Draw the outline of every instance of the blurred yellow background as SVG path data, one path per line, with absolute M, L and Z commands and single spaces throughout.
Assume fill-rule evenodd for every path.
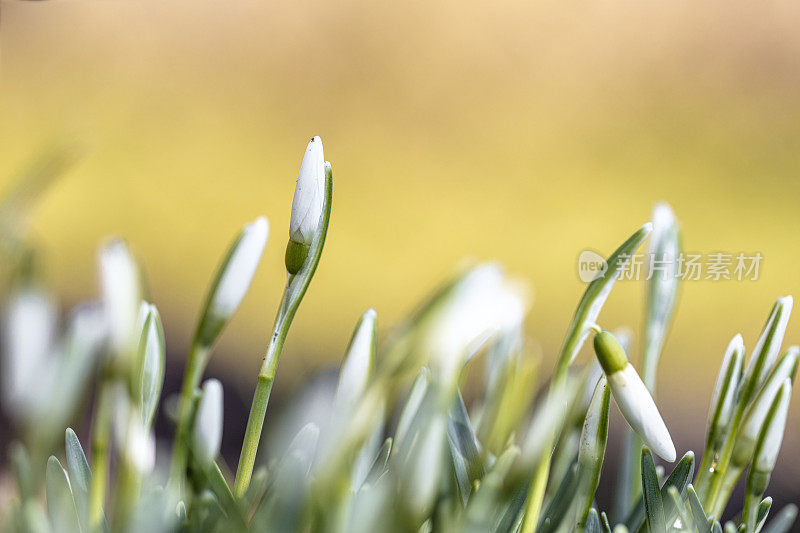
M 609 253 L 649 217 L 655 201 L 669 201 L 682 223 L 686 251 L 763 254 L 759 281 L 686 282 L 660 370 L 660 402 L 680 449 L 700 448 L 711 387 L 727 341 L 739 331 L 752 348 L 773 300 L 784 294 L 800 295 L 800 220 L 796 207 L 800 184 L 800 10 L 798 3 L 710 2 L 357 2 L 77 2 L 52 0 L 47 2 L 2 2 L 0 21 L 0 183 L 5 189 L 15 173 L 46 139 L 67 135 L 86 145 L 86 156 L 44 196 L 33 221 L 32 234 L 45 251 L 47 279 L 66 305 L 96 294 L 95 249 L 108 235 L 126 236 L 145 266 L 154 301 L 163 313 L 171 357 L 180 360 L 213 269 L 238 228 L 262 213 L 269 217 L 272 236 L 251 292 L 216 352 L 211 370 L 241 377 L 243 394 L 249 396 L 283 284 L 283 255 L 294 183 L 307 138 L 321 134 L 334 169 L 333 219 L 321 266 L 296 319 L 278 371 L 277 388 L 292 386 L 314 368 L 337 363 L 360 312 L 374 306 L 384 332 L 465 258 L 497 259 L 535 288 L 528 332 L 551 361 L 584 287 L 576 273 L 577 255 L 586 247 Z M 630 325 L 638 332 L 644 285 L 619 283 L 600 318 L 604 326 Z M 800 448 L 800 408 L 795 404 L 782 463 L 798 475 L 800 463 L 784 459 Z M 790 323 L 789 342 L 800 343 L 800 318 Z

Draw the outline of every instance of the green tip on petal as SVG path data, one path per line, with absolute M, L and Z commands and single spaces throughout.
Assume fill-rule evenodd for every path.
M 286 250 L 285 259 L 285 266 L 290 275 L 294 275 L 298 273 L 304 264 L 310 249 L 310 245 L 303 244 L 293 240 L 289 239 Z
M 594 336 L 594 347 L 596 355 L 605 374 L 609 375 L 622 370 L 627 366 L 628 360 L 624 350 L 615 336 L 610 331 L 604 330 Z

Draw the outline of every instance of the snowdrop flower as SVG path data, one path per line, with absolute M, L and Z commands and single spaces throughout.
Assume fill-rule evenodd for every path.
M 419 441 L 414 448 L 405 471 L 406 475 L 405 496 L 409 510 L 417 516 L 426 516 L 430 511 L 437 496 L 440 483 L 440 477 L 445 466 L 444 446 L 447 433 L 445 419 L 440 415 L 435 415 L 427 422 L 427 426 L 423 431 Z
M 146 427 L 151 427 L 163 385 L 165 370 L 165 342 L 163 329 L 158 311 L 154 305 L 147 302 L 142 302 L 137 330 L 141 332 L 139 346 L 139 367 L 138 391 L 142 414 L 142 420 Z
M 6 312 L 4 323 L 4 351 L 2 379 L 4 400 L 13 412 L 23 409 L 33 409 L 39 404 L 47 387 L 43 378 L 51 367 L 50 360 L 56 326 L 56 311 L 53 302 L 43 293 L 33 288 L 24 288 L 11 296 Z
M 305 151 L 297 181 L 292 204 L 289 235 L 289 241 L 287 245 L 285 260 L 287 271 L 291 274 L 296 274 L 303 265 L 318 227 L 323 208 L 325 192 L 325 162 L 322 142 L 319 136 L 315 136 L 309 143 Z
M 726 350 L 713 393 L 708 419 L 708 445 L 713 444 L 715 439 L 721 437 L 730 422 L 735 404 L 735 393 L 742 374 L 745 348 L 741 334 L 737 334 L 730 342 Z
M 369 309 L 363 314 L 358 323 L 352 337 L 346 353 L 345 359 L 340 370 L 338 384 L 333 405 L 334 416 L 340 416 L 351 412 L 366 388 L 372 367 L 377 342 L 376 327 L 377 316 L 374 309 Z
M 125 458 L 135 470 L 141 474 L 149 473 L 153 469 L 155 462 L 155 439 L 153 433 L 142 422 L 142 417 L 137 408 L 131 404 L 127 392 L 121 385 L 116 391 L 116 399 L 114 407 L 114 434 L 117 444 Z
M 202 394 L 197 411 L 192 438 L 194 455 L 203 467 L 209 466 L 216 458 L 219 452 L 221 442 L 223 422 L 223 391 L 221 383 L 215 379 L 209 379 L 203 385 Z
M 594 350 L 607 378 L 612 394 L 621 412 L 633 430 L 641 437 L 643 442 L 655 453 L 669 462 L 674 462 L 676 458 L 676 450 L 665 424 L 649 392 L 633 366 L 629 363 L 626 354 L 612 333 L 608 331 L 601 331 L 594 336 Z
M 753 467 L 756 472 L 769 473 L 773 470 L 783 438 L 791 393 L 791 378 L 786 378 L 782 384 L 779 391 L 770 407 L 770 415 L 762 431 L 754 456 Z
M 464 364 L 481 346 L 494 337 L 521 328 L 528 302 L 527 292 L 520 283 L 506 277 L 497 264 L 487 264 L 473 269 L 457 282 L 448 297 L 436 313 L 428 330 L 425 342 L 427 350 L 431 355 L 431 369 L 445 383 L 453 383 Z
M 761 430 L 764 425 L 774 401 L 781 393 L 784 382 L 788 380 L 790 384 L 796 370 L 800 353 L 796 347 L 792 347 L 776 364 L 775 368 L 747 411 L 745 415 L 736 440 L 732 457 L 732 462 L 744 467 L 750 460 Z
M 140 284 L 138 270 L 135 262 L 125 243 L 120 240 L 114 240 L 105 245 L 99 252 L 99 261 L 101 285 L 104 307 L 108 323 L 111 346 L 115 354 L 128 354 L 135 345 L 136 337 L 136 326 L 140 303 Z
M 751 400 L 756 391 L 760 388 L 770 371 L 778 356 L 791 313 L 793 305 L 793 296 L 785 296 L 777 300 L 773 307 L 759 339 L 747 364 L 744 380 L 745 387 L 743 401 L 747 402 Z
M 244 227 L 229 256 L 223 268 L 218 283 L 211 299 L 209 311 L 218 318 L 226 320 L 236 311 L 250 286 L 260 260 L 267 241 L 269 229 L 268 220 L 264 217 L 260 217 Z

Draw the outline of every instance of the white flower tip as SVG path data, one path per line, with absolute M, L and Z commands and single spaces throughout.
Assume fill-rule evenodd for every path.
M 643 442 L 657 455 L 665 460 L 673 463 L 676 458 L 676 451 L 668 430 L 649 392 L 633 366 L 629 362 L 625 368 L 608 375 L 608 382 L 617 405 L 630 426 L 641 437 Z
M 218 455 L 221 442 L 223 419 L 223 391 L 221 383 L 215 379 L 210 379 L 204 382 L 202 389 L 203 393 L 197 411 L 197 417 L 194 427 L 193 443 L 196 455 L 202 464 L 210 464 Z
M 652 450 L 663 459 L 670 463 L 674 463 L 677 457 L 676 450 L 673 443 L 670 438 L 670 440 L 664 444 L 660 451 Z
M 737 333 L 731 342 L 732 348 L 736 348 L 743 347 L 744 345 L 743 337 L 741 333 Z
M 290 239 L 302 244 L 310 245 L 316 232 L 323 205 L 325 180 L 325 164 L 323 146 L 320 137 L 314 136 L 308 144 L 301 163 L 292 204 L 290 227 Z
M 648 233 L 649 233 L 652 231 L 653 227 L 653 223 L 652 222 L 648 222 L 644 224 L 641 229 Z
M 122 353 L 131 348 L 134 341 L 136 324 L 140 306 L 140 283 L 137 265 L 125 242 L 120 239 L 114 239 L 101 248 L 99 252 L 99 261 L 101 284 L 105 309 L 108 318 L 111 340 L 113 346 L 117 353 Z
M 674 214 L 669 204 L 662 202 L 655 205 L 653 212 L 653 226 L 659 228 L 668 227 L 674 224 L 675 220 Z
M 790 295 L 789 295 L 779 298 L 777 302 L 778 306 L 785 308 L 788 310 L 791 310 L 793 306 L 793 297 Z
M 211 304 L 211 312 L 222 318 L 227 318 L 235 312 L 249 288 L 261 258 L 267 241 L 269 226 L 266 217 L 260 217 L 252 223 L 247 225 L 243 228 L 241 237 L 235 249 L 227 263 L 220 279 Z

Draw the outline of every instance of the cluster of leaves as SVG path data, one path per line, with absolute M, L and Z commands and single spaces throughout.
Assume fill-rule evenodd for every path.
M 577 359 L 624 264 L 650 234 L 650 251 L 660 257 L 677 257 L 679 242 L 676 221 L 659 206 L 654 221 L 638 230 L 608 258 L 608 270 L 588 285 L 570 324 L 552 376 L 539 394 L 539 364 L 522 332 L 527 302 L 526 291 L 494 264 L 469 267 L 439 289 L 379 344 L 375 311 L 367 310 L 358 322 L 342 362 L 335 390 L 324 398 L 324 413 L 299 411 L 303 425 L 280 454 L 253 467 L 277 360 L 293 317 L 319 262 L 330 213 L 331 177 L 328 166 L 324 212 L 306 263 L 288 279 L 265 364 L 259 376 L 248 434 L 235 477 L 219 455 L 223 424 L 222 387 L 215 379 L 200 383 L 213 345 L 236 306 L 228 305 L 231 285 L 243 296 L 250 279 L 238 284 L 229 276 L 251 276 L 243 249 L 254 246 L 251 224 L 235 239 L 211 285 L 187 362 L 184 386 L 171 418 L 176 422 L 169 472 L 154 460 L 153 416 L 168 404 L 161 396 L 165 360 L 163 331 L 156 307 L 142 299 L 138 272 L 126 246 L 117 240 L 101 250 L 102 303 L 76 308 L 62 336 L 55 335 L 55 311 L 30 269 L 30 254 L 20 221 L 26 195 L 11 196 L 2 209 L 6 294 L 6 364 L 3 403 L 20 432 L 9 457 L 16 484 L 15 500 L 5 511 L 3 531 L 485 531 L 539 533 L 578 530 L 597 532 L 653 531 L 783 533 L 793 524 L 798 508 L 788 505 L 767 522 L 772 500 L 763 496 L 779 448 L 799 352 L 794 346 L 779 358 L 792 301 L 778 300 L 745 369 L 742 337 L 735 337 L 725 354 L 710 411 L 707 446 L 698 469 L 692 452 L 685 453 L 668 474 L 657 465 L 636 430 L 629 430 L 617 478 L 615 507 L 610 515 L 597 509 L 594 500 L 606 453 L 611 389 L 595 359 L 581 365 Z M 673 275 L 648 280 L 642 363 L 645 385 L 653 392 L 658 361 L 679 290 Z M 747 491 L 742 513 L 723 525 L 719 520 L 745 470 Z M 483 363 L 469 409 L 461 393 L 471 367 Z M 82 409 L 92 409 L 91 436 L 80 436 L 66 426 L 82 416 Z M 94 372 L 95 399 L 85 403 Z

